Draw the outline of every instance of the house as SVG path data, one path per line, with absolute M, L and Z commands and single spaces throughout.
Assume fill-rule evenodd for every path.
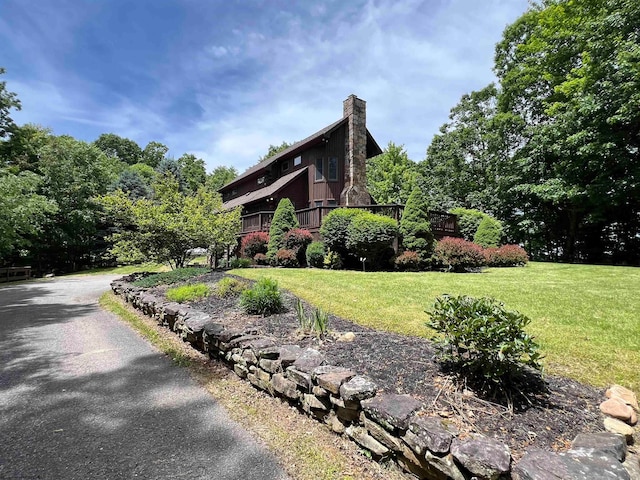
M 225 208 L 243 207 L 243 221 L 241 235 L 254 231 L 268 231 L 273 213 L 280 199 L 289 198 L 293 203 L 301 227 L 317 233 L 325 214 L 337 207 L 361 207 L 376 212 L 390 214 L 399 220 L 402 205 L 375 205 L 366 187 L 366 160 L 383 152 L 366 127 L 366 102 L 351 94 L 343 103 L 343 114 L 342 118 L 273 156 L 250 168 L 220 189 Z M 457 231 L 455 217 L 441 212 L 435 212 L 434 220 L 452 235 Z M 439 228 L 432 223 L 437 234 Z

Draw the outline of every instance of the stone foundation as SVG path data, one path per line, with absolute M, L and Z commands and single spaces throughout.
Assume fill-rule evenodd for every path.
M 608 406 L 615 415 L 629 417 L 624 425 L 632 430 L 631 436 L 612 431 L 578 435 L 567 452 L 559 453 L 536 450 L 528 451 L 518 462 L 514 462 L 508 446 L 492 438 L 477 435 L 462 438 L 438 417 L 423 415 L 421 403 L 410 396 L 378 392 L 373 380 L 347 369 L 331 365 L 319 351 L 294 345 L 278 345 L 274 339 L 257 335 L 257 331 L 232 329 L 218 322 L 206 313 L 156 297 L 130 284 L 135 276 L 128 276 L 111 283 L 113 292 L 162 325 L 172 330 L 196 349 L 208 353 L 211 358 L 224 361 L 236 374 L 256 387 L 297 406 L 301 411 L 324 423 L 337 434 L 345 435 L 372 454 L 373 459 L 392 459 L 405 471 L 421 479 L 489 480 L 498 479 L 530 480 L 575 479 L 615 479 L 640 480 L 640 463 L 637 455 L 628 452 L 627 443 L 632 443 L 636 432 L 629 423 L 635 419 L 625 406 L 637 413 L 637 401 L 632 392 L 614 386 L 606 394 L 615 401 Z M 623 421 L 608 415 L 605 421 Z

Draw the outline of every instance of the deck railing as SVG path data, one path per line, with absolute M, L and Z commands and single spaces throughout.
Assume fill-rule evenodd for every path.
M 358 208 L 367 210 L 376 213 L 388 216 L 398 221 L 400 220 L 404 207 L 403 205 L 390 204 L 392 205 L 369 205 L 344 207 L 338 206 L 322 206 L 303 209 L 296 211 L 296 215 L 301 228 L 307 229 L 313 233 L 318 231 L 326 215 L 331 211 L 337 208 Z M 437 237 L 452 236 L 459 236 L 456 215 L 450 214 L 446 212 L 436 211 L 429 211 L 433 234 Z M 263 231 L 268 231 L 270 227 L 274 212 L 272 211 L 261 211 L 242 216 L 242 230 L 241 235 L 245 235 L 252 232 Z
M 10 267 L 0 268 L 0 283 L 23 280 L 31 278 L 31 272 L 32 270 L 30 266 L 25 267 Z

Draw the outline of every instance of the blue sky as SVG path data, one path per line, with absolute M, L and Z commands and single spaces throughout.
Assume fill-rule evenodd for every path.
M 18 94 L 24 109 L 12 115 L 18 123 L 37 123 L 86 141 L 93 141 L 102 133 L 114 133 L 135 140 L 142 147 L 153 140 L 167 144 L 173 157 L 192 152 L 206 161 L 208 172 L 219 165 L 235 166 L 240 172 L 255 163 L 271 144 L 301 139 L 342 117 L 342 102 L 351 92 L 367 101 L 367 125 L 382 148 L 390 141 L 405 145 L 411 159 L 421 161 L 429 143 L 462 95 L 481 88 L 494 79 L 492 71 L 494 48 L 506 26 L 527 10 L 527 0 L 329 0 L 325 1 L 235 0 L 50 0 L 46 1 L 0 0 L 0 66 L 6 68 L 7 89 Z

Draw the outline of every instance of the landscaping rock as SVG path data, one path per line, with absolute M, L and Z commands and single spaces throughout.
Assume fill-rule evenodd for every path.
M 622 400 L 618 398 L 611 398 L 601 403 L 600 408 L 601 412 L 613 418 L 621 420 L 628 423 L 631 419 L 633 413 L 633 409 Z
M 419 478 L 424 478 L 432 480 L 447 480 L 450 478 L 455 478 L 443 472 L 424 458 L 415 455 L 414 452 L 405 445 L 402 453 L 396 457 L 399 464 L 403 469 Z M 458 480 L 465 480 L 463 476 L 462 479 L 455 479 Z
M 478 437 L 464 440 L 454 439 L 451 446 L 451 453 L 456 460 L 468 470 L 475 475 L 492 480 L 497 480 L 500 476 L 509 472 L 511 459 L 510 451 L 507 445 L 490 438 Z
M 316 380 L 319 386 L 336 395 L 338 395 L 340 390 L 341 385 L 355 376 L 355 372 L 341 367 L 335 367 L 335 370 L 316 375 Z
M 383 456 L 389 453 L 389 449 L 376 440 L 367 433 L 366 429 L 361 427 L 351 426 L 345 429 L 345 433 L 357 443 L 379 457 Z
M 235 373 L 241 378 L 246 378 L 248 374 L 248 369 L 244 366 L 239 364 L 235 364 L 233 368 Z
M 330 396 L 329 392 L 323 388 L 319 386 L 313 386 L 312 391 L 313 394 L 319 397 L 325 397 L 329 398 Z M 333 403 L 332 399 L 329 400 Z
M 628 455 L 624 463 L 623 462 L 623 466 L 627 471 L 631 479 L 634 480 L 640 479 L 640 459 L 637 454 L 631 454 L 633 455 Z
M 610 417 L 606 417 L 604 421 L 604 427 L 607 432 L 609 432 L 622 435 L 629 444 L 633 442 L 634 428 L 623 422 L 619 420 Z
M 250 341 L 245 344 L 245 348 L 249 348 L 253 350 L 256 355 L 257 356 L 261 350 L 267 348 L 276 346 L 274 339 L 264 337 L 260 338 L 260 337 L 255 340 Z
M 400 452 L 402 449 L 402 441 L 391 434 L 381 426 L 369 419 L 365 417 L 364 426 L 370 435 L 388 448 L 397 452 Z
M 629 474 L 620 463 L 611 456 L 593 457 L 555 453 L 538 450 L 529 450 L 513 469 L 512 476 L 513 480 L 547 480 L 570 479 L 626 480 L 630 480 Z
M 317 367 L 325 363 L 325 357 L 321 353 L 314 349 L 306 348 L 301 354 L 292 364 L 295 369 L 302 372 L 306 373 L 311 374 L 313 370 Z
M 330 402 L 325 398 L 319 398 L 312 394 L 303 394 L 303 404 L 307 406 L 308 408 L 316 410 L 326 411 L 330 411 Z
M 259 350 L 257 353 L 258 358 L 263 359 L 261 358 L 267 359 L 274 360 L 279 358 L 280 354 L 280 347 L 276 346 L 269 346 Z
M 407 443 L 417 454 L 422 455 L 427 450 L 437 453 L 448 453 L 454 436 L 442 426 L 442 422 L 439 418 L 414 415 L 410 420 L 408 430 L 404 439 Z
M 384 393 L 361 402 L 362 407 L 367 416 L 392 432 L 397 428 L 401 430 L 406 430 L 408 426 L 408 420 L 422 405 L 422 403 L 408 395 L 389 394 Z
M 622 435 L 611 433 L 594 433 L 590 434 L 578 434 L 572 443 L 570 452 L 592 456 L 611 455 L 621 463 L 625 460 L 627 449 L 626 441 Z
M 273 389 L 282 395 L 290 399 L 295 400 L 299 399 L 300 394 L 295 383 L 288 379 L 281 373 L 276 373 L 271 378 L 271 382 Z
M 310 392 L 312 388 L 312 384 L 311 375 L 307 373 L 298 370 L 293 367 L 287 367 L 286 372 L 287 376 L 294 382 L 301 387 L 307 392 Z
M 346 332 L 338 337 L 337 340 L 339 342 L 351 342 L 355 340 L 355 334 L 352 332 Z
M 283 368 L 290 366 L 301 356 L 303 352 L 302 348 L 296 345 L 284 345 L 279 348 L 279 359 L 281 362 Z
M 356 375 L 340 387 L 340 397 L 346 401 L 358 401 L 374 397 L 377 391 L 377 385 L 370 379 L 364 376 Z
M 623 401 L 628 405 L 632 407 L 635 411 L 640 413 L 640 409 L 636 395 L 630 390 L 622 386 L 618 385 L 613 385 L 605 393 L 607 398 L 617 398 Z
M 336 406 L 335 409 L 336 415 L 342 420 L 348 423 L 357 421 L 360 416 L 360 410 L 347 409 L 342 407 Z
M 250 364 L 255 365 L 259 362 L 253 350 L 249 349 L 247 349 L 243 351 L 242 356 L 245 361 Z
M 259 366 L 266 371 L 272 373 L 277 373 L 282 371 L 281 364 L 280 360 L 261 359 L 259 362 Z
M 235 329 L 231 329 L 227 328 L 215 334 L 216 340 L 222 343 L 227 343 L 232 340 L 243 335 L 245 333 L 241 330 Z

